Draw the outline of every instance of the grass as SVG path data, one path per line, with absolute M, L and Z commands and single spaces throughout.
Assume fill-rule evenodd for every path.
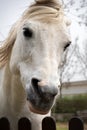
M 68 130 L 68 125 L 69 124 L 65 123 L 58 122 L 57 124 L 56 122 L 56 127 L 57 129 L 55 130 Z M 87 130 L 87 123 L 84 123 L 84 130 Z
M 56 124 L 57 130 L 68 130 L 68 124 L 67 123 L 63 123 L 59 122 Z

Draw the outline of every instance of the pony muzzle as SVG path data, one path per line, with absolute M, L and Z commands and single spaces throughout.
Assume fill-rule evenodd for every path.
M 27 101 L 30 103 L 28 104 L 31 111 L 35 113 L 43 114 L 47 114 L 53 105 L 55 98 L 58 93 L 58 89 L 57 87 L 45 85 L 45 82 L 38 80 L 35 78 L 33 78 L 31 83 L 32 83 L 29 89 L 28 91 L 27 89 Z

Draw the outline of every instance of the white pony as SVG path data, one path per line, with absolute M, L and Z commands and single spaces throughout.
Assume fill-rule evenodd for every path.
M 61 6 L 57 0 L 36 0 L 36 2 L 27 9 L 23 14 L 19 20 L 15 23 L 10 32 L 7 38 L 4 42 L 3 46 L 0 47 L 0 66 L 3 70 L 2 79 L 0 87 L 0 117 L 6 117 L 10 120 L 11 130 L 17 130 L 17 124 L 18 120 L 22 117 L 26 117 L 29 118 L 32 124 L 32 130 L 41 130 L 41 121 L 45 116 L 50 115 L 50 110 L 53 105 L 55 98 L 58 93 L 58 82 L 59 84 L 58 68 L 60 64 L 61 58 L 66 47 L 68 47 L 70 43 L 70 39 L 68 34 L 67 31 L 68 22 L 63 12 L 63 10 Z

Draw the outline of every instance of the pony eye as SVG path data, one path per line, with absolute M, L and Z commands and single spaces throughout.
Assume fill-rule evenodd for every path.
M 71 41 L 67 43 L 64 48 L 64 51 L 70 46 L 71 42 Z
M 33 34 L 32 32 L 33 31 L 28 28 L 23 28 L 23 35 L 27 38 L 31 38 Z

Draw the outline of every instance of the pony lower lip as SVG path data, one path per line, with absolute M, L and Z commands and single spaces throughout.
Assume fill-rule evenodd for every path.
M 44 115 L 48 113 L 50 111 L 44 111 L 43 109 L 43 111 L 33 107 L 32 102 L 31 104 L 28 100 L 28 105 L 31 112 L 38 114 L 40 114 Z

